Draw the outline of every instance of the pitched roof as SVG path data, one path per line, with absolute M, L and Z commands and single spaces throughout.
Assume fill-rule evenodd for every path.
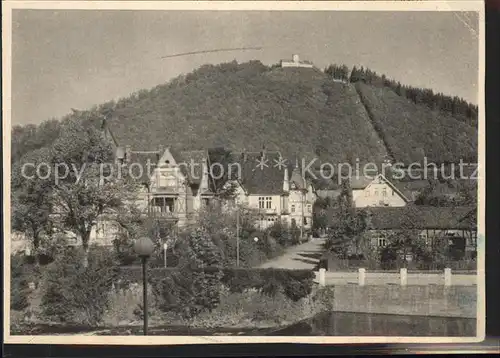
M 190 183 L 195 184 L 200 184 L 203 174 L 203 166 L 207 164 L 208 155 L 208 151 L 204 150 L 177 150 L 169 147 L 171 153 L 178 164 L 183 163 L 180 167 L 181 171 L 186 177 Z
M 335 180 L 329 179 L 324 179 L 320 177 L 311 179 L 311 183 L 316 191 L 321 190 L 337 190 L 341 187 L 340 186 Z
M 142 183 L 148 183 L 152 174 L 157 166 L 159 158 L 159 152 L 155 151 L 141 152 L 135 151 L 131 151 L 129 154 L 128 166 L 130 169 L 132 174 L 135 179 Z
M 233 152 L 231 156 L 232 158 L 232 163 L 237 163 L 241 169 L 241 178 L 236 178 L 234 177 L 237 173 L 232 172 L 233 176 L 233 179 L 239 179 L 239 182 L 248 194 L 260 194 L 279 195 L 283 193 L 284 168 L 280 169 L 274 165 L 281 155 L 277 150 L 272 152 L 265 152 L 265 156 L 262 163 L 266 164 L 259 167 L 260 159 L 263 153 L 259 152 L 251 152 L 241 153 Z
M 230 162 L 238 165 L 241 170 L 241 177 L 238 178 L 233 170 L 231 180 L 237 179 L 241 185 L 248 194 L 258 194 L 279 195 L 284 194 L 283 187 L 285 167 L 288 169 L 288 178 L 291 184 L 292 182 L 296 184 L 297 189 L 305 189 L 308 183 L 302 179 L 300 164 L 298 168 L 287 159 L 283 158 L 279 151 L 265 151 L 263 162 L 261 162 L 262 152 L 232 152 L 230 156 Z M 283 166 L 277 166 L 281 158 Z M 260 163 L 266 164 L 260 167 Z
M 477 209 L 475 208 L 473 209 L 472 209 L 463 217 L 459 220 L 459 222 L 465 225 L 469 225 L 474 228 L 477 228 Z
M 337 198 L 341 193 L 341 189 L 319 189 L 315 191 L 317 192 L 316 193 L 319 198 Z
M 408 192 L 401 191 L 396 185 L 389 180 L 382 174 L 379 174 L 374 177 L 370 176 L 351 177 L 350 182 L 351 189 L 356 190 L 356 189 L 360 190 L 364 189 L 371 183 L 375 180 L 379 178 L 385 182 L 395 191 L 406 201 L 410 201 L 413 196 L 407 196 Z
M 474 229 L 472 224 L 462 219 L 474 209 L 470 207 L 442 207 L 420 206 L 409 206 L 405 207 L 372 207 L 364 209 L 368 212 L 371 228 L 381 230 L 400 229 L 406 225 L 418 229 Z
M 356 190 L 358 190 L 366 188 L 375 178 L 376 177 L 369 176 L 371 177 L 362 176 L 358 177 L 351 177 L 350 180 L 350 185 L 351 189 Z
M 393 185 L 397 187 L 408 199 L 415 200 L 420 192 L 430 186 L 428 180 L 414 180 L 408 181 L 392 180 Z

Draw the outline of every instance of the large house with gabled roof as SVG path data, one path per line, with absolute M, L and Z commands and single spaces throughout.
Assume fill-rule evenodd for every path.
M 236 201 L 240 204 L 256 210 L 259 215 L 258 226 L 263 229 L 268 227 L 278 222 L 306 230 L 312 229 L 312 208 L 315 198 L 312 185 L 304 176 L 298 163 L 293 164 L 283 157 L 279 151 L 269 151 L 263 150 L 259 152 L 246 152 L 232 153 L 230 162 L 241 170 L 239 176 L 233 175 L 228 179 L 236 185 Z
M 214 185 L 215 181 L 211 167 L 220 163 L 212 163 L 208 150 L 182 150 L 177 148 L 160 146 L 155 150 L 133 150 L 130 146 L 121 144 L 105 120 L 102 129 L 105 137 L 113 144 L 116 154 L 116 160 L 129 165 L 132 172 L 138 171 L 139 167 L 144 169 L 138 176 L 143 186 L 138 202 L 144 213 L 182 227 L 194 221 L 198 212 L 209 205 L 216 195 Z M 257 226 L 263 230 L 278 221 L 305 230 L 312 229 L 312 208 L 315 198 L 311 184 L 301 172 L 298 163 L 293 164 L 283 158 L 279 151 L 268 151 L 264 150 L 257 152 L 246 151 L 238 152 L 230 152 L 227 165 L 223 170 L 229 170 L 227 181 L 235 184 L 235 201 L 257 211 L 259 218 Z M 128 135 L 122 135 L 126 144 Z M 131 167 L 135 165 L 137 170 Z

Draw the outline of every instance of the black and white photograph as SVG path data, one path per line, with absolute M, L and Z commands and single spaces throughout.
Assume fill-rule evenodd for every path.
M 4 340 L 9 343 L 140 344 L 291 342 L 321 343 L 477 342 L 484 338 L 484 9 L 481 1 L 256 2 L 41 2 L 5 1 L 3 5 L 3 42 L 4 314 Z

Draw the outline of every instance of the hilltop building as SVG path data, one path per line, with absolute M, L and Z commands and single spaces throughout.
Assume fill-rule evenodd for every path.
M 281 60 L 281 67 L 284 68 L 291 68 L 289 67 L 296 68 L 313 68 L 313 63 L 309 61 L 301 61 L 298 54 L 294 54 L 292 57 L 292 60 Z

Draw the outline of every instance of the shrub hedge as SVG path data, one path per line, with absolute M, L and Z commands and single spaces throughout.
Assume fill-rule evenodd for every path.
M 263 269 L 233 268 L 225 268 L 209 267 L 207 268 L 192 268 L 181 271 L 177 269 L 154 268 L 149 270 L 148 275 L 149 282 L 153 284 L 156 294 L 164 296 L 164 309 L 170 309 L 179 303 L 186 304 L 192 296 L 197 294 L 190 283 L 194 277 L 201 274 L 207 276 L 215 272 L 221 273 L 220 283 L 227 287 L 232 292 L 242 292 L 246 290 L 254 289 L 271 296 L 281 291 L 291 300 L 297 301 L 311 293 L 315 273 L 309 270 Z M 118 285 L 123 288 L 132 283 L 141 282 L 142 278 L 142 270 L 140 266 L 133 267 L 122 267 L 119 272 L 118 279 Z

